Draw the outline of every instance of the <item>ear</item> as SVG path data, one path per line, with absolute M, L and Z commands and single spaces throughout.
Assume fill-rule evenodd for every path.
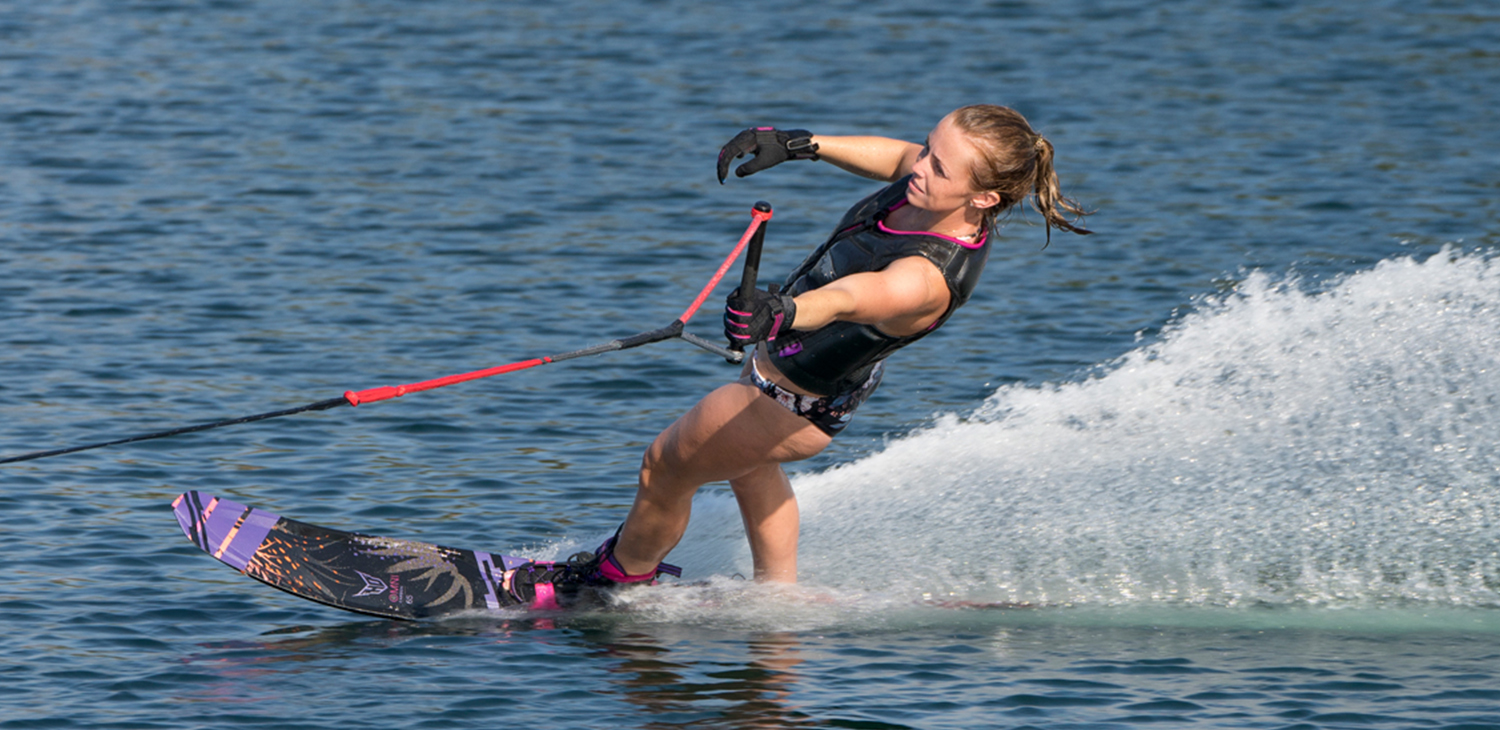
M 985 209 L 994 207 L 1000 204 L 1001 198 L 998 192 L 992 191 L 987 191 L 971 195 L 971 207 L 978 209 Z

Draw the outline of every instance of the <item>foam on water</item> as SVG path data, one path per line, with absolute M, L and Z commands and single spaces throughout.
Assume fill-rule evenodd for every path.
M 1448 251 L 1425 260 L 1393 259 L 1316 291 L 1254 273 L 1231 293 L 1203 301 L 1163 333 L 1078 383 L 1002 387 L 968 417 L 947 416 L 857 462 L 794 480 L 803 512 L 802 575 L 809 585 L 909 600 L 1007 601 L 1072 606 L 1181 605 L 1372 608 L 1419 605 L 1477 608 L 1500 606 L 1500 368 L 1500 275 L 1491 256 Z M 721 493 L 699 497 L 693 527 L 673 558 L 701 572 L 748 571 L 748 562 L 732 501 Z

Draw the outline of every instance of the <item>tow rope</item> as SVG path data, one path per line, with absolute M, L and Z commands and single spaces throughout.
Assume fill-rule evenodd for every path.
M 637 347 L 655 342 L 680 338 L 696 346 L 723 356 L 728 362 L 741 362 L 744 353 L 720 346 L 684 331 L 685 326 L 703 304 L 742 252 L 748 249 L 742 275 L 741 292 L 754 288 L 767 222 L 772 218 L 772 207 L 761 200 L 753 205 L 751 222 L 737 244 L 694 300 L 675 321 L 664 327 L 577 350 L 398 386 L 384 386 L 355 391 L 346 391 L 342 397 L 324 400 L 293 408 L 171 429 L 91 444 L 28 453 L 0 459 L 0 464 L 21 462 L 128 443 L 162 438 L 313 411 L 323 411 L 343 405 L 355 407 L 429 390 L 568 360 Z

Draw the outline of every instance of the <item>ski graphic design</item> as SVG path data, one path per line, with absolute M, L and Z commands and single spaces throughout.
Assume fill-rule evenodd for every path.
M 525 608 L 513 600 L 506 589 L 512 570 L 529 561 L 523 558 L 340 531 L 288 519 L 272 513 L 198 491 L 188 491 L 171 503 L 182 532 L 201 550 L 250 577 L 294 595 L 345 610 L 382 617 L 409 620 L 433 618 L 461 612 Z

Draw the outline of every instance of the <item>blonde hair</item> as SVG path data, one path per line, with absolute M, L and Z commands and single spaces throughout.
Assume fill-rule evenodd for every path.
M 984 210 L 983 230 L 991 230 L 1002 215 L 1029 196 L 1035 209 L 1044 217 L 1049 244 L 1051 228 L 1056 228 L 1084 235 L 1093 233 L 1073 222 L 1089 214 L 1078 203 L 1062 195 L 1053 163 L 1054 149 L 1050 142 L 1034 131 L 1022 115 L 1008 107 L 980 104 L 958 108 L 950 116 L 955 126 L 973 141 L 981 156 L 971 174 L 974 187 L 980 191 L 992 191 L 1000 195 L 1000 204 Z M 1064 216 L 1072 214 L 1073 221 Z

